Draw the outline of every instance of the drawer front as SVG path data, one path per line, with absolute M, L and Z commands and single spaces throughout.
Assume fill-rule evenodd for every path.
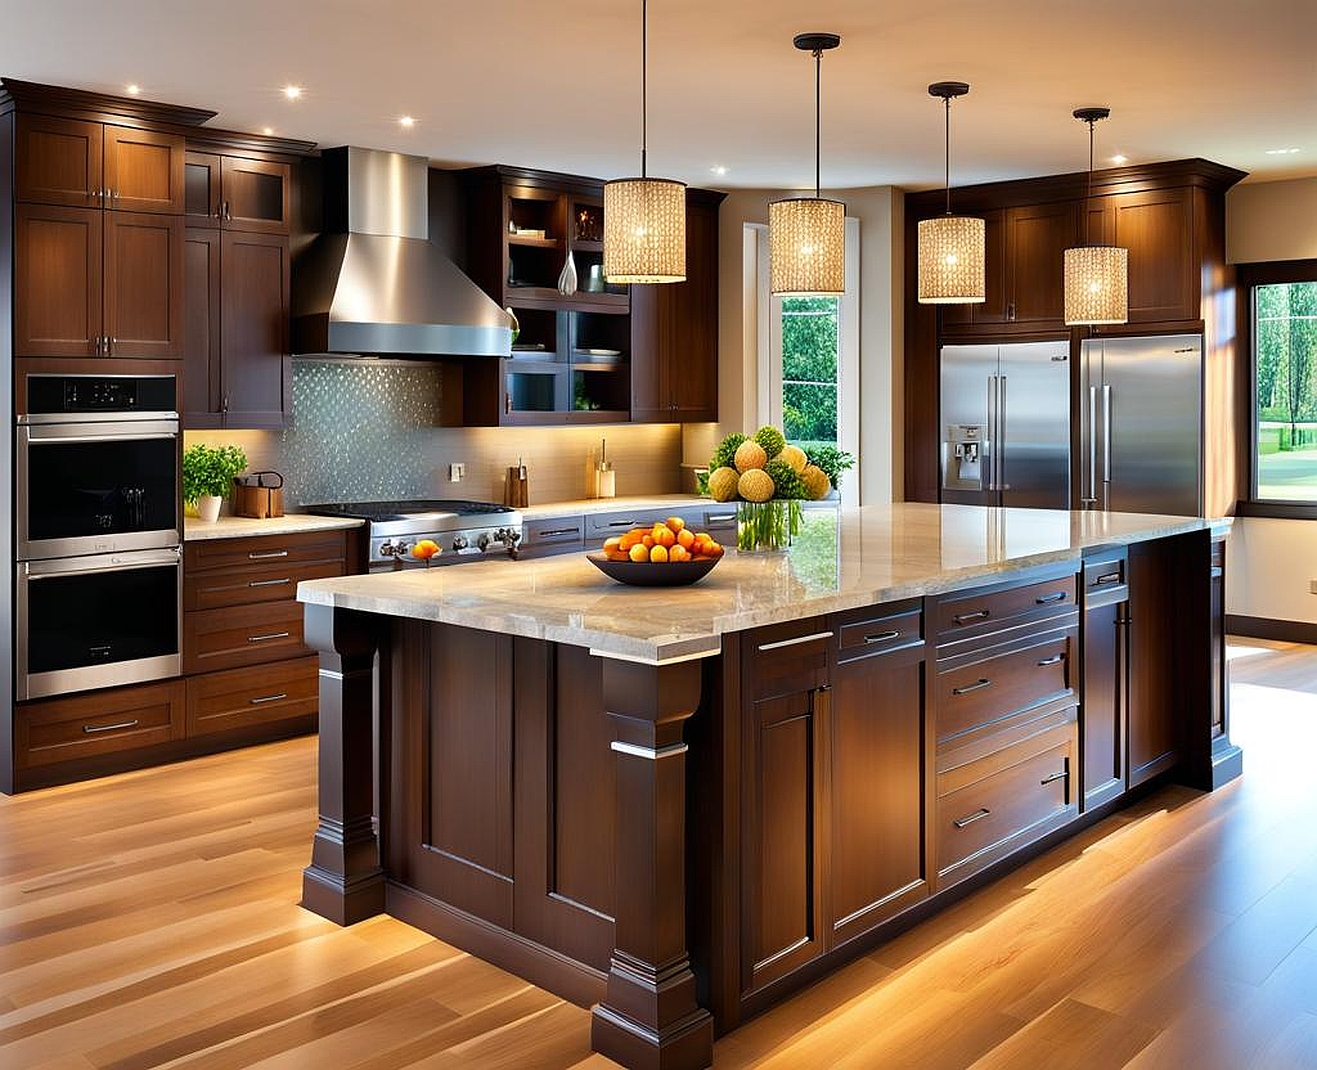
M 742 651 L 743 686 L 747 694 L 756 700 L 795 693 L 811 691 L 828 683 L 828 658 L 837 633 L 820 617 L 755 629 L 744 634 Z
M 523 529 L 522 553 L 532 556 L 543 555 L 583 549 L 585 537 L 585 519 L 581 516 L 565 516 L 538 519 L 526 522 Z
M 314 714 L 318 711 L 318 662 L 314 656 L 267 665 L 209 673 L 186 680 L 186 729 L 189 737 L 240 728 Z
M 704 531 L 711 535 L 719 542 L 735 545 L 737 529 L 737 512 L 734 505 L 724 505 L 702 509 L 696 525 L 697 531 Z
M 923 614 L 917 606 L 894 613 L 850 615 L 843 617 L 838 629 L 839 659 L 843 661 L 906 647 L 922 641 Z
M 937 673 L 935 686 L 937 737 L 939 744 L 1047 702 L 1073 694 L 1074 632 L 1067 631 L 1035 644 Z
M 1058 578 L 991 592 L 971 592 L 939 599 L 936 611 L 936 629 L 939 643 L 993 632 L 1014 624 L 1074 610 L 1076 602 L 1076 577 L 1072 574 Z
M 587 514 L 584 518 L 587 543 L 623 534 L 634 527 L 649 527 L 672 516 L 679 516 L 690 526 L 703 531 L 699 526 L 703 518 L 703 509 L 685 507 L 681 508 L 648 508 L 607 513 Z
M 295 599 L 297 584 L 304 580 L 341 576 L 347 571 L 342 559 L 297 563 L 279 562 L 232 569 L 217 569 L 184 574 L 184 608 L 188 611 L 291 600 Z
M 216 569 L 239 570 L 283 564 L 287 565 L 328 560 L 346 561 L 346 534 L 343 530 L 272 536 L 194 541 L 185 543 L 184 552 L 185 572 Z
M 1076 786 L 1072 782 L 1076 768 L 1075 728 L 1071 725 L 1041 735 L 939 778 L 937 853 L 940 874 L 963 866 L 963 875 L 983 866 L 1047 833 L 1077 813 Z
M 262 605 L 232 607 L 184 613 L 184 672 L 190 675 L 215 670 L 267 663 L 305 655 L 311 652 L 303 645 L 303 607 L 297 602 L 284 601 Z
M 183 682 L 175 680 L 88 693 L 22 705 L 15 709 L 16 758 L 19 768 L 29 768 L 169 742 L 184 737 Z
M 1085 606 L 1099 605 L 1128 600 L 1128 588 L 1127 560 L 1123 557 L 1118 558 L 1085 562 L 1082 572 Z

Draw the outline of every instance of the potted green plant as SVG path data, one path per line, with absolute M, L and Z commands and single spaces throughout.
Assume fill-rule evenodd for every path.
M 186 448 L 183 457 L 183 495 L 185 503 L 195 506 L 200 519 L 209 523 L 217 520 L 222 499 L 230 495 L 234 478 L 247 468 L 247 459 L 244 450 L 235 444 L 213 447 L 198 443 Z

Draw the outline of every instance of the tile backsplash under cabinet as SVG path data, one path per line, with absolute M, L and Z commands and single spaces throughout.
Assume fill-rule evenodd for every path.
M 636 425 L 546 428 L 440 428 L 440 377 L 437 365 L 423 363 L 297 360 L 293 372 L 293 415 L 283 431 L 187 431 L 185 443 L 238 443 L 247 453 L 250 470 L 273 469 L 285 475 L 289 508 L 317 502 L 429 497 L 447 497 L 502 501 L 505 470 L 523 456 L 530 472 L 531 504 L 587 497 L 593 459 L 601 438 L 607 437 L 609 458 L 616 464 L 618 495 L 672 493 L 680 489 L 681 433 L 680 425 Z M 459 484 L 447 482 L 448 464 L 464 461 L 467 475 Z

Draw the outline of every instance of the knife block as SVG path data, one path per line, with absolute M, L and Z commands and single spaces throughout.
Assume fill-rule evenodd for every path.
M 524 508 L 529 506 L 529 477 L 521 474 L 523 470 L 520 466 L 510 466 L 507 471 L 507 476 L 505 488 L 505 504 L 513 508 Z

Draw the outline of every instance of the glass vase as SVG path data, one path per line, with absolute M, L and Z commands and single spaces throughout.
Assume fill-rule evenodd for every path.
M 739 553 L 769 552 L 785 550 L 791 546 L 793 538 L 800 532 L 803 512 L 800 501 L 776 499 L 760 503 L 743 501 L 738 504 L 737 517 L 737 547 Z

